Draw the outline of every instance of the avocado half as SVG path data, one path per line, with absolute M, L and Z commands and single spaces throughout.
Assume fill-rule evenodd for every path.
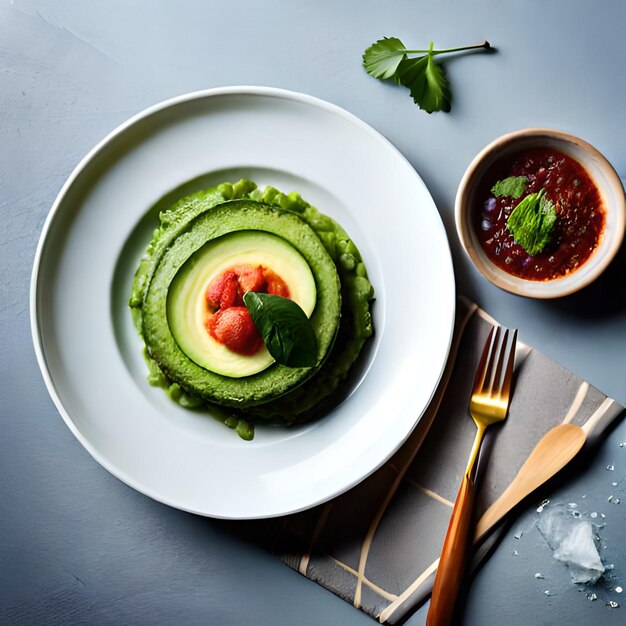
M 167 312 L 170 329 L 181 350 L 196 363 L 210 371 L 234 378 L 243 378 L 263 371 L 275 362 L 265 345 L 258 346 L 255 339 L 251 352 L 238 353 L 212 336 L 207 327 L 208 318 L 218 301 L 221 309 L 224 286 L 220 286 L 219 277 L 232 272 L 233 277 L 238 275 L 233 270 L 246 273 L 246 268 L 259 268 L 251 274 L 248 270 L 244 283 L 249 290 L 270 288 L 262 268 L 270 269 L 281 282 L 281 287 L 273 286 L 274 290 L 283 288 L 309 319 L 317 307 L 317 294 L 316 281 L 308 261 L 286 240 L 266 231 L 254 230 L 241 230 L 222 236 L 208 242 L 187 260 L 171 282 L 168 292 Z M 210 305 L 207 299 L 207 294 L 213 281 L 217 281 Z M 234 295 L 231 288 L 230 295 L 224 296 L 232 306 Z M 313 361 L 318 362 L 317 353 Z M 233 278 L 238 284 L 240 278 Z
M 164 388 L 172 399 L 188 409 L 204 405 L 230 407 L 223 415 L 224 422 L 246 440 L 253 436 L 252 424 L 259 421 L 290 424 L 316 417 L 331 402 L 337 389 L 346 378 L 365 344 L 373 333 L 371 309 L 374 293 L 358 248 L 339 224 L 319 211 L 295 193 L 284 194 L 270 186 L 260 189 L 251 180 L 243 179 L 236 183 L 224 183 L 182 198 L 160 214 L 160 222 L 135 274 L 129 303 L 135 324 L 144 341 L 149 383 Z M 181 337 L 181 320 L 173 313 L 172 294 L 185 290 L 185 277 L 192 274 L 195 260 L 204 255 L 210 256 L 213 245 L 255 234 L 279 240 L 303 259 L 310 269 L 315 285 L 315 304 L 311 317 L 318 341 L 318 359 L 315 367 L 294 369 L 269 363 L 267 367 L 251 375 L 237 371 L 226 377 L 205 367 L 220 368 L 202 358 L 191 358 L 180 345 L 189 345 L 193 337 Z
M 165 251 L 147 287 L 142 309 L 142 332 L 148 352 L 168 378 L 177 383 L 186 391 L 221 405 L 243 408 L 266 402 L 284 394 L 314 375 L 326 358 L 338 332 L 341 306 L 341 286 L 335 265 L 317 236 L 306 223 L 294 215 L 276 210 L 270 205 L 250 200 L 231 200 L 212 207 L 191 220 Z M 317 365 L 310 368 L 291 368 L 275 363 L 255 374 L 243 378 L 223 375 L 201 366 L 182 350 L 172 333 L 168 316 L 168 296 L 171 286 L 177 275 L 194 254 L 211 243 L 220 242 L 222 238 L 243 231 L 267 233 L 289 242 L 306 261 L 314 277 L 317 295 L 315 307 L 310 318 L 317 340 Z

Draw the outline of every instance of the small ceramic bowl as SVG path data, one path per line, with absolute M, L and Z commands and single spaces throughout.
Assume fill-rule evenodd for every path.
M 592 282 L 604 271 L 619 249 L 623 238 L 626 220 L 626 203 L 623 186 L 615 170 L 602 154 L 588 143 L 567 133 L 550 129 L 530 128 L 503 135 L 484 148 L 472 161 L 462 179 L 456 196 L 455 209 L 456 225 L 459 238 L 467 253 L 479 271 L 496 286 L 515 294 L 537 298 L 555 298 L 575 292 Z M 598 245 L 587 261 L 565 276 L 543 281 L 530 280 L 512 275 L 495 265 L 488 257 L 478 239 L 472 212 L 478 210 L 480 199 L 475 198 L 483 178 L 496 162 L 524 150 L 534 148 L 548 148 L 560 151 L 571 157 L 584 167 L 601 194 L 605 211 L 605 224 Z

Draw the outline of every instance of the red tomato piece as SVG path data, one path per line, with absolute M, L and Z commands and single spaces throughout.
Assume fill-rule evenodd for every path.
M 233 270 L 228 270 L 215 278 L 209 285 L 206 292 L 206 297 L 209 307 L 215 310 L 224 309 L 242 304 L 239 300 L 239 284 L 237 275 Z
M 250 265 L 240 265 L 232 269 L 238 275 L 239 285 L 239 294 L 242 299 L 244 294 L 249 291 L 254 292 L 265 292 L 266 286 L 266 279 L 264 273 L 264 268 L 261 266 L 254 267 Z
M 251 355 L 257 352 L 263 344 L 262 338 L 258 332 L 246 307 L 230 307 L 219 311 L 207 320 L 207 329 L 213 338 L 227 347 L 234 352 L 244 355 Z
M 265 268 L 265 274 L 267 286 L 266 287 L 266 293 L 279 296 L 286 298 L 290 298 L 290 293 L 286 284 L 282 278 L 271 270 Z

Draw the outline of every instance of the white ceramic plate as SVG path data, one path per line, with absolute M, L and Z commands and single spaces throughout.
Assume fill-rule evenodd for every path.
M 344 110 L 313 97 L 277 89 L 257 87 L 227 87 L 185 95 L 150 108 L 116 129 L 86 156 L 63 187 L 44 226 L 35 261 L 31 294 L 31 321 L 36 352 L 49 392 L 69 428 L 95 459 L 118 478 L 148 496 L 181 509 L 214 517 L 240 519 L 278 516 L 311 507 L 351 488 L 387 460 L 409 435 L 428 404 L 443 371 L 452 334 L 455 296 L 451 259 L 443 225 L 425 185 L 403 156 L 375 130 Z M 157 222 L 157 209 L 190 191 L 243 176 L 287 191 L 294 190 L 343 225 L 361 249 L 377 296 L 374 308 L 376 334 L 365 354 L 347 398 L 326 418 L 296 429 L 257 427 L 255 440 L 247 442 L 206 414 L 184 410 L 146 382 L 146 368 L 126 304 L 135 268 Z

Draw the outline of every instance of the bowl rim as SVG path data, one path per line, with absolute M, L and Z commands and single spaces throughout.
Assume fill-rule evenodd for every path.
M 529 127 L 506 133 L 497 137 L 480 150 L 467 167 L 459 184 L 455 200 L 455 221 L 457 234 L 464 250 L 474 265 L 487 280 L 496 286 L 513 294 L 536 299 L 550 299 L 569 295 L 587 286 L 602 274 L 614 258 L 621 246 L 626 226 L 626 197 L 623 184 L 615 169 L 605 156 L 590 143 L 568 132 L 542 127 Z M 468 195 L 476 181 L 476 177 L 483 162 L 504 148 L 528 138 L 533 139 L 545 138 L 566 144 L 574 145 L 594 159 L 605 175 L 606 180 L 602 182 L 592 175 L 584 162 L 578 161 L 588 172 L 600 190 L 615 189 L 617 201 L 614 205 L 605 201 L 605 211 L 613 213 L 617 220 L 617 227 L 612 230 L 609 246 L 605 251 L 593 270 L 582 279 L 573 283 L 559 283 L 559 279 L 540 281 L 533 281 L 510 274 L 499 268 L 509 279 L 506 283 L 490 269 L 498 267 L 490 261 L 482 258 L 478 255 L 468 233 L 471 227 L 468 218 Z M 586 265 L 588 261 L 562 279 L 573 276 Z

